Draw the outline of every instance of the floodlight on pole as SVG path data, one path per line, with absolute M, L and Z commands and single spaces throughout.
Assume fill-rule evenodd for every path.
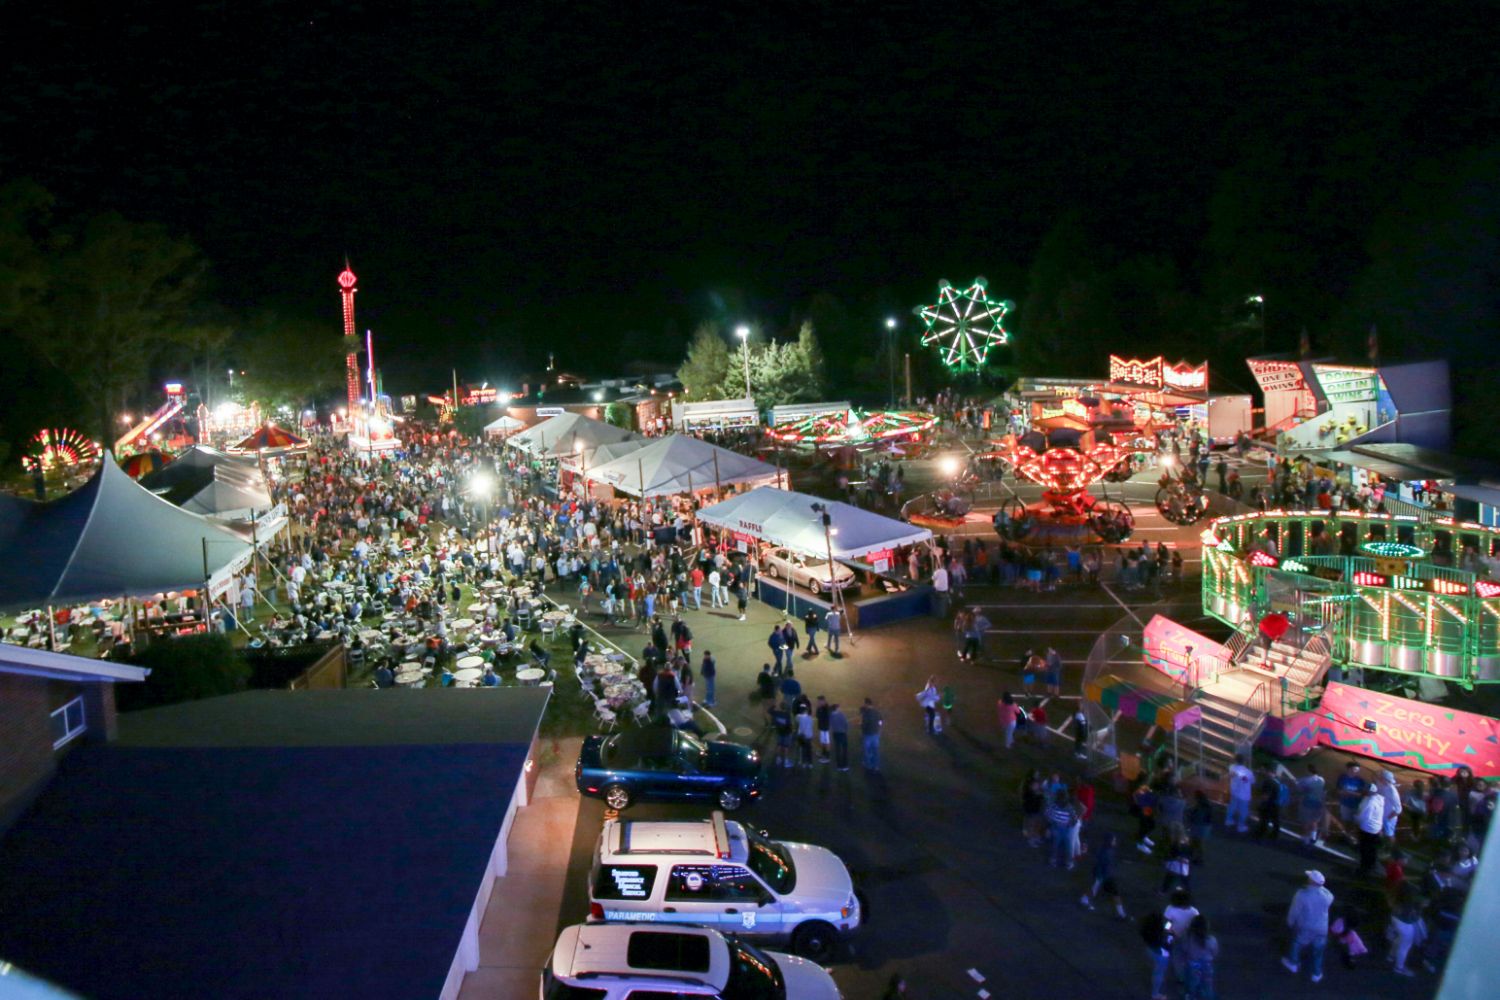
M 749 326 L 742 324 L 736 328 L 736 335 L 741 340 L 743 361 L 744 365 L 745 395 L 747 399 L 751 398 L 751 389 L 748 340 L 751 331 Z

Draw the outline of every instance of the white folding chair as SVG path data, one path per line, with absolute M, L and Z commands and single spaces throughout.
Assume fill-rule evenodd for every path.
M 607 703 L 601 700 L 595 700 L 595 715 L 597 720 L 607 729 L 613 729 L 617 723 L 617 717 L 615 712 L 608 707 Z
M 632 710 L 633 719 L 639 725 L 644 725 L 648 723 L 650 719 L 650 706 L 648 702 L 643 701 L 636 704 Z

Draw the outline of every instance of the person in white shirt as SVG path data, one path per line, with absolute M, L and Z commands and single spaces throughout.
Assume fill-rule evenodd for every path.
M 1382 770 L 1380 777 L 1379 788 L 1384 801 L 1383 818 L 1383 836 L 1388 839 L 1394 839 L 1398 820 L 1403 808 L 1401 794 L 1395 775 L 1388 770 Z
M 1377 785 L 1372 783 L 1368 786 L 1356 812 L 1360 858 L 1358 874 L 1366 874 L 1374 870 L 1378 859 L 1378 852 L 1385 821 L 1385 799 Z
M 721 586 L 721 575 L 717 566 L 709 573 L 708 580 L 711 596 L 711 607 L 715 608 L 727 606 L 727 597 Z
M 946 568 L 939 562 L 933 573 L 932 582 L 934 593 L 934 609 L 939 618 L 946 618 L 948 610 L 949 586 L 949 577 Z
M 1235 827 L 1240 834 L 1248 831 L 1248 818 L 1255 779 L 1253 771 L 1246 765 L 1244 754 L 1236 755 L 1235 763 L 1229 768 L 1230 794 L 1225 827 Z

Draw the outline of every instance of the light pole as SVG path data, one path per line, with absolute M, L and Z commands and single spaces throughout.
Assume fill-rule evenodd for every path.
M 471 497 L 478 497 L 481 513 L 481 531 L 487 532 L 490 495 L 494 484 L 492 476 L 488 472 L 482 470 L 474 472 L 469 481 Z
M 831 512 L 827 504 L 815 501 L 810 508 L 819 515 L 825 536 L 828 576 L 828 590 L 830 605 L 839 610 L 843 621 L 843 633 L 853 642 L 852 628 L 847 611 L 847 607 L 842 598 L 842 590 L 837 586 L 831 539 L 837 529 L 832 526 Z
M 885 321 L 887 332 L 888 364 L 889 372 L 889 406 L 894 409 L 895 403 L 895 347 L 896 331 L 898 323 L 896 317 L 888 317 Z
M 741 340 L 744 366 L 745 394 L 747 399 L 751 398 L 751 388 L 748 347 L 748 338 L 750 334 L 749 326 L 741 324 L 736 329 L 736 335 Z
M 1265 300 L 1263 295 L 1257 293 L 1250 296 L 1246 299 L 1246 303 L 1257 307 L 1259 319 L 1259 329 L 1260 339 L 1259 352 L 1263 354 L 1266 349 L 1266 323 Z

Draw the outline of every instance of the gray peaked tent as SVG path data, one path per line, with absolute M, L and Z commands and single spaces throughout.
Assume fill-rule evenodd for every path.
M 204 517 L 177 508 L 136 483 L 106 454 L 99 470 L 82 488 L 46 504 L 10 498 L 0 505 L 0 608 L 72 603 L 121 596 L 141 596 L 200 587 L 208 575 L 211 589 L 217 590 L 250 561 L 251 545 Z
M 194 446 L 163 468 L 150 473 L 140 479 L 140 484 L 153 493 L 190 512 L 226 518 L 249 518 L 251 511 L 264 512 L 274 506 L 268 486 L 256 460 L 252 457 L 234 456 L 203 446 Z

